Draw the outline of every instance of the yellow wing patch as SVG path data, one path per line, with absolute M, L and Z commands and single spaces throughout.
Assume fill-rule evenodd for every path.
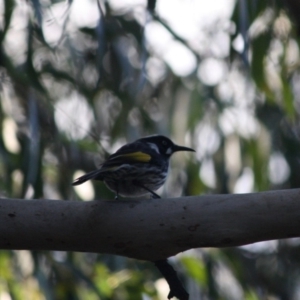
M 115 158 L 120 157 L 126 157 L 133 160 L 133 161 L 142 162 L 149 162 L 151 160 L 151 156 L 148 154 L 138 151 L 139 152 L 134 152 L 120 155 L 120 156 L 115 157 Z

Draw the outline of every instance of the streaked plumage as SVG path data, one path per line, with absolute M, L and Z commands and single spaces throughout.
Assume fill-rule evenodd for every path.
M 113 154 L 109 156 L 107 160 L 98 169 L 76 179 L 72 185 L 79 185 L 90 179 L 103 181 L 109 189 L 116 193 L 116 198 L 119 195 L 126 197 L 131 197 L 142 196 L 150 193 L 156 198 L 160 197 L 154 192 L 161 187 L 165 182 L 167 177 L 169 165 L 169 159 L 172 154 L 177 151 L 194 151 L 193 149 L 175 145 L 169 138 L 159 135 L 139 139 L 132 143 L 127 144 L 123 146 Z

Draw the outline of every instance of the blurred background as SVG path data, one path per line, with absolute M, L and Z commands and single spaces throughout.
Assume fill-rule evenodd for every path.
M 0 8 L 0 197 L 89 201 L 93 199 L 113 199 L 113 195 L 102 183 L 88 182 L 74 189 L 71 184 L 74 178 L 97 167 L 108 155 L 125 143 L 150 134 L 164 134 L 178 144 L 194 147 L 196 155 L 178 153 L 171 159 L 171 170 L 167 184 L 158 192 L 166 197 L 222 193 L 242 193 L 300 187 L 299 156 L 300 132 L 300 67 L 299 52 L 300 30 L 300 5 L 298 1 L 228 0 L 159 0 L 155 1 L 131 0 L 26 0 L 1 0 Z M 101 254 L 31 251 L 0 251 L 0 300 L 22 299 L 150 300 L 167 299 L 168 285 L 152 264 L 121 257 Z M 237 248 L 221 249 L 197 249 L 188 251 L 170 259 L 191 296 L 191 300 L 222 299 L 234 300 L 243 299 L 300 299 L 300 239 L 264 242 Z

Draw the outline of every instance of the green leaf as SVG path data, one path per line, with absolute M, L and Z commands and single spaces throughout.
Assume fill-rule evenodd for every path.
M 261 91 L 265 93 L 266 97 L 273 100 L 273 93 L 270 89 L 266 81 L 265 74 L 265 58 L 271 42 L 272 40 L 272 34 L 271 30 L 267 30 L 267 31 L 253 39 L 252 44 L 252 54 L 251 69 L 252 77 L 255 82 L 257 86 Z
M 185 256 L 180 259 L 180 260 L 186 269 L 186 270 L 190 277 L 192 277 L 199 285 L 206 286 L 207 284 L 207 274 L 205 265 L 202 260 L 199 259 L 191 256 Z
M 245 300 L 258 300 L 260 299 L 257 295 L 254 290 L 248 290 L 250 291 L 246 291 L 245 294 Z

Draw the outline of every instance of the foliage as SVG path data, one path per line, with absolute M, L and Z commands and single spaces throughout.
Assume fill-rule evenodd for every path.
M 131 6 L 122 10 L 116 9 L 110 0 L 104 3 L 89 1 L 94 8 L 87 17 L 84 9 L 81 16 L 86 23 L 76 23 L 75 13 L 76 1 L 32 1 L 24 2 L 4 0 L 1 7 L 0 28 L 0 197 L 66 199 L 73 200 L 112 199 L 113 195 L 100 183 L 89 184 L 74 191 L 70 184 L 78 170 L 90 171 L 121 144 L 145 135 L 159 133 L 170 136 L 179 144 L 189 144 L 197 150 L 195 157 L 176 156 L 173 160 L 168 182 L 162 193 L 168 196 L 259 191 L 272 189 L 300 187 L 299 164 L 299 36 L 287 9 L 281 1 L 239 1 L 235 4 L 230 21 L 219 21 L 202 28 L 206 43 L 182 35 L 157 13 L 145 15 L 145 8 Z M 0 251 L 0 298 L 21 299 L 165 299 L 167 292 L 161 295 L 166 287 L 151 264 L 102 254 L 16 251 Z M 299 299 L 299 241 L 296 239 L 234 249 L 201 249 L 182 254 L 173 259 L 193 299 Z M 168 55 L 151 43 L 151 28 L 157 28 L 192 57 L 194 68 L 184 74 L 177 70 Z M 155 1 L 147 3 L 154 12 Z

